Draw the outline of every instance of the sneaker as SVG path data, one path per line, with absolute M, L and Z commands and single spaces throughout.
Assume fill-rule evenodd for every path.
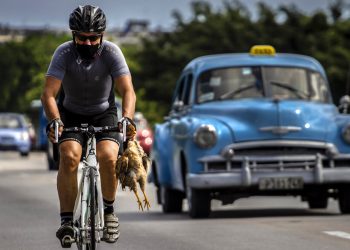
M 105 224 L 105 228 L 103 232 L 103 236 L 102 240 L 106 241 L 108 243 L 115 243 L 118 239 L 120 234 L 119 229 L 119 225 L 118 216 L 117 218 L 115 214 L 105 214 L 104 219 Z
M 75 237 L 74 229 L 72 223 L 73 222 L 64 222 L 57 231 L 56 234 L 56 236 L 60 241 L 62 248 L 70 248 L 72 244 L 74 241 L 74 235 Z

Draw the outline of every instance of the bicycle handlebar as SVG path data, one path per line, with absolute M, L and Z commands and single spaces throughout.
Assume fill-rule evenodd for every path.
M 121 133 L 121 131 L 119 127 L 117 126 L 111 126 L 95 127 L 91 125 L 87 127 L 81 126 L 83 127 L 72 127 L 64 128 L 63 131 L 68 132 L 82 133 L 86 133 L 95 134 L 105 132 L 117 132 Z
M 95 127 L 91 125 L 87 126 L 86 124 L 86 126 L 76 127 L 72 127 L 64 128 L 63 131 L 69 132 L 80 133 L 84 133 L 95 134 L 105 132 L 115 132 L 122 133 L 123 131 L 117 126 L 111 126 Z M 59 125 L 56 121 L 54 125 L 55 137 L 55 143 L 58 143 L 58 131 Z
M 82 124 L 82 126 L 80 127 L 71 127 L 65 128 L 62 130 L 68 132 L 83 133 L 88 133 L 93 134 L 105 132 L 115 132 L 122 133 L 123 135 L 123 142 L 125 142 L 127 138 L 126 133 L 126 128 L 128 123 L 127 119 L 126 119 L 121 122 L 117 122 L 122 124 L 122 129 L 121 129 L 117 126 L 111 126 L 95 127 L 91 125 L 86 124 Z M 58 121 L 55 121 L 54 125 L 55 137 L 55 143 L 58 143 L 58 135 L 59 125 Z

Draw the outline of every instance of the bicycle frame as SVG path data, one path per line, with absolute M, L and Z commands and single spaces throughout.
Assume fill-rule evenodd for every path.
M 81 133 L 86 133 L 88 136 L 86 154 L 83 160 L 82 175 L 78 179 L 78 190 L 73 212 L 73 216 L 75 235 L 73 240 L 70 236 L 62 241 L 68 240 L 70 244 L 76 242 L 79 250 L 95 250 L 96 244 L 100 242 L 103 234 L 104 226 L 104 209 L 99 166 L 96 157 L 96 142 L 95 133 L 99 133 L 105 131 L 115 131 L 120 133 L 119 127 L 107 127 L 109 126 L 99 127 L 88 126 L 88 124 L 82 124 L 82 127 L 73 127 L 63 129 L 66 131 Z M 55 140 L 58 141 L 58 126 L 55 121 Z M 126 135 L 125 130 L 122 135 Z M 126 128 L 126 124 L 122 126 Z M 126 119 L 123 123 L 126 123 Z
M 88 232 L 91 230 L 91 226 L 89 224 L 90 212 L 89 203 L 90 205 L 91 192 L 96 192 L 95 198 L 97 205 L 97 210 L 95 214 L 95 236 L 96 242 L 101 242 L 101 233 L 103 233 L 104 225 L 104 211 L 101 184 L 100 176 L 99 172 L 99 168 L 96 157 L 96 140 L 94 134 L 88 137 L 86 155 L 83 159 L 82 173 L 79 179 L 78 184 L 78 191 L 73 214 L 74 216 L 73 218 L 75 222 L 78 222 L 77 233 L 76 241 L 83 246 L 89 243 L 91 236 Z M 94 186 L 96 190 L 90 190 L 90 172 L 93 171 L 94 181 Z

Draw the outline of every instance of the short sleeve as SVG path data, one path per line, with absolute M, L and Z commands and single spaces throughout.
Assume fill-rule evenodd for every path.
M 65 44 L 60 45 L 55 51 L 52 57 L 52 59 L 48 68 L 48 70 L 46 74 L 48 76 L 52 76 L 58 79 L 62 80 L 64 77 L 66 70 L 66 61 L 67 53 L 70 53 L 71 48 L 65 43 Z
M 108 42 L 105 48 L 107 53 L 110 60 L 110 64 L 111 74 L 114 79 L 117 78 L 122 75 L 126 75 L 130 74 L 130 71 L 125 59 L 125 58 L 120 48 L 116 45 L 110 42 Z

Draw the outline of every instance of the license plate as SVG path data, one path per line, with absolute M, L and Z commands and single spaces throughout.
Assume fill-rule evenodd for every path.
M 262 190 L 289 190 L 302 189 L 303 187 L 303 179 L 299 177 L 282 177 L 278 178 L 263 178 L 259 179 L 259 189 Z

